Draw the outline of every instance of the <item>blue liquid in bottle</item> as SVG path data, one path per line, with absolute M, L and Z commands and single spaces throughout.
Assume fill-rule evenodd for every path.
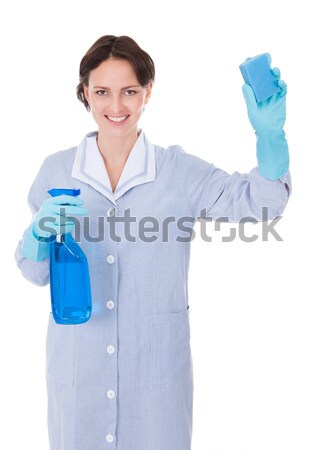
M 70 233 L 64 234 L 57 234 L 55 239 L 50 244 L 50 287 L 52 312 L 55 322 L 59 324 L 80 324 L 89 320 L 92 308 L 90 280 L 88 264 L 86 256 L 82 249 L 75 241 Z M 53 196 L 65 194 L 70 195 L 79 195 L 80 189 L 53 189 L 48 192 Z

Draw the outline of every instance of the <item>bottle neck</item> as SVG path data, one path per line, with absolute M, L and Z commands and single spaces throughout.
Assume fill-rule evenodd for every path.
M 56 242 L 61 243 L 65 242 L 65 234 L 57 234 L 56 237 Z

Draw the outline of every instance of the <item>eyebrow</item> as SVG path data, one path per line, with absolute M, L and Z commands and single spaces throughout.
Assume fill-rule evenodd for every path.
M 127 89 L 131 87 L 140 87 L 140 85 L 132 85 L 128 86 L 121 88 L 121 90 Z M 110 89 L 109 87 L 105 86 L 95 86 L 92 88 L 97 89 L 95 88 L 104 89 Z

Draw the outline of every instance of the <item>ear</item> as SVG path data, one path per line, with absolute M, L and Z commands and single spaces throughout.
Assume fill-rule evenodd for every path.
M 83 86 L 84 96 L 88 103 L 89 103 L 88 87 L 87 87 L 85 83 L 83 83 Z
M 148 87 L 147 88 L 145 100 L 145 104 L 147 103 L 152 93 L 152 82 L 150 82 Z

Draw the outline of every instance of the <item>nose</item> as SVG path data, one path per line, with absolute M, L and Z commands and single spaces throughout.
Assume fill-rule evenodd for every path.
M 109 110 L 109 114 L 114 114 L 115 116 L 120 115 L 122 114 L 122 110 L 123 106 L 122 103 L 122 99 L 117 95 L 113 95 L 110 97 L 110 101 L 108 106 Z

